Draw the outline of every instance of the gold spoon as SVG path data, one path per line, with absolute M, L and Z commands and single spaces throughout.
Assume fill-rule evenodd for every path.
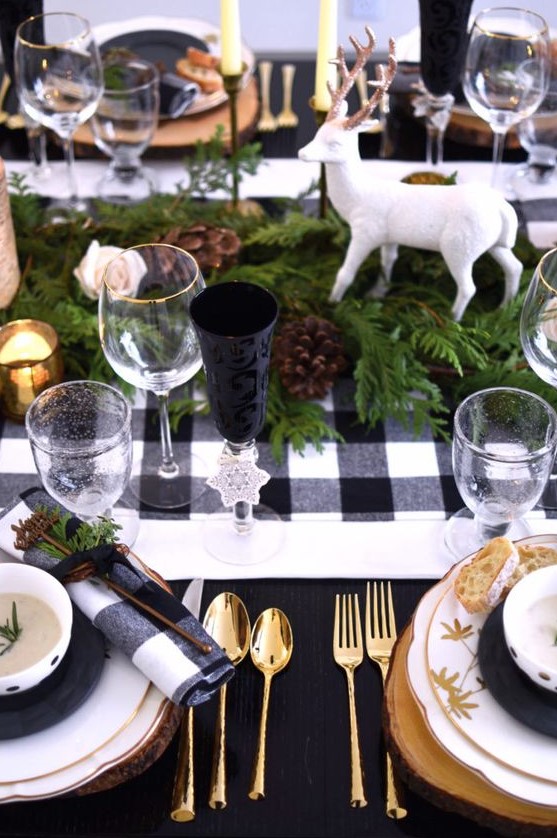
M 291 626 L 285 614 L 279 608 L 269 608 L 259 616 L 253 628 L 251 639 L 251 657 L 255 667 L 261 671 L 264 677 L 264 687 L 258 745 L 252 773 L 251 785 L 248 793 L 249 799 L 256 800 L 265 798 L 265 755 L 267 719 L 271 680 L 273 676 L 287 665 L 291 657 L 293 646 L 293 640 Z
M 215 597 L 208 607 L 202 625 L 228 656 L 232 663 L 236 666 L 242 661 L 248 652 L 250 639 L 250 623 L 247 611 L 241 599 L 233 593 L 223 592 Z M 226 738 L 225 723 L 227 684 L 225 682 L 219 690 L 219 707 L 216 723 L 209 797 L 209 806 L 214 809 L 226 808 L 226 763 L 225 750 Z

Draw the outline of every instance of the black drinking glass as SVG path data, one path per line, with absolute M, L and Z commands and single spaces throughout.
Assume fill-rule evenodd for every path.
M 213 556 L 228 563 L 249 564 L 264 560 L 278 551 L 282 540 L 282 521 L 273 511 L 259 505 L 259 491 L 271 476 L 256 465 L 258 455 L 255 442 L 265 423 L 272 336 L 278 313 L 276 298 L 267 290 L 253 283 L 234 281 L 205 287 L 191 302 L 190 315 L 198 335 L 207 383 L 208 398 L 214 422 L 225 442 L 217 473 L 208 479 L 208 484 L 220 492 L 225 510 L 209 516 L 204 529 L 204 545 Z

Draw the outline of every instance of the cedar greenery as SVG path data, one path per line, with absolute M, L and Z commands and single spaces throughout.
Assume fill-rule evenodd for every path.
M 342 302 L 332 305 L 327 298 L 349 242 L 349 229 L 331 207 L 323 220 L 302 196 L 261 204 L 261 213 L 233 211 L 230 201 L 200 200 L 219 187 L 229 193 L 231 160 L 224 154 L 221 132 L 208 144 L 199 143 L 184 163 L 190 186 L 178 187 L 175 195 L 157 195 L 145 203 L 127 209 L 97 202 L 91 215 L 71 215 L 57 223 L 19 175 L 11 178 L 11 203 L 23 281 L 15 301 L 0 314 L 0 323 L 31 316 L 50 322 L 60 336 L 67 378 L 87 378 L 110 381 L 114 377 L 99 345 L 96 302 L 86 298 L 72 273 L 93 240 L 122 247 L 155 240 L 172 228 L 186 228 L 195 223 L 211 223 L 232 228 L 243 242 L 237 265 L 205 275 L 206 284 L 237 279 L 256 282 L 272 291 L 279 301 L 281 322 L 311 315 L 329 320 L 340 329 L 350 363 L 357 420 L 367 428 L 392 416 L 418 433 L 427 425 L 437 437 L 448 439 L 450 432 L 450 411 L 467 394 L 483 387 L 509 385 L 537 392 L 557 407 L 557 392 L 531 371 L 522 354 L 519 332 L 520 311 L 529 280 L 542 253 L 521 235 L 514 250 L 524 266 L 519 295 L 503 309 L 498 308 L 504 286 L 500 269 L 488 255 L 481 256 L 473 268 L 477 291 L 460 324 L 453 321 L 450 310 L 456 288 L 440 254 L 401 247 L 388 294 L 380 300 L 368 295 L 380 275 L 379 251 L 370 254 Z M 273 454 L 281 462 L 288 442 L 301 454 L 309 443 L 321 450 L 325 440 L 342 440 L 320 404 L 295 400 L 282 386 L 275 370 L 270 377 L 267 423 Z M 174 429 L 184 415 L 209 408 L 206 401 L 196 403 L 185 386 L 172 394 L 171 415 Z M 238 163 L 240 175 L 254 171 L 260 161 L 258 144 L 242 147 Z

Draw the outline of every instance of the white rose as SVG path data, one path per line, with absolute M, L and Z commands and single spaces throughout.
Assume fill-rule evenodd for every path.
M 78 280 L 83 291 L 89 299 L 98 299 L 102 282 L 103 274 L 107 264 L 124 249 L 113 246 L 101 246 L 97 240 L 93 240 L 77 268 L 73 271 L 74 275 Z

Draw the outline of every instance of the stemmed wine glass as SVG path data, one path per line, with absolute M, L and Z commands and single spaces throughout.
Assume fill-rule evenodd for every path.
M 113 512 L 113 507 L 126 490 L 132 467 L 131 405 L 121 392 L 109 385 L 99 382 L 80 380 L 60 383 L 42 391 L 31 404 L 25 415 L 26 429 L 36 467 L 46 492 L 68 510 L 87 523 L 99 517 L 111 518 L 122 527 L 118 538 L 131 547 L 138 530 L 137 514 L 127 515 L 128 509 Z
M 91 130 L 97 147 L 112 159 L 98 186 L 98 196 L 105 201 L 120 204 L 131 204 L 145 200 L 156 190 L 154 175 L 141 164 L 141 156 L 151 141 L 158 125 L 160 100 L 159 85 L 159 73 L 155 65 L 142 59 L 124 57 L 119 54 L 104 61 L 104 93 L 90 121 Z
M 557 447 L 557 414 L 545 400 L 530 392 L 513 387 L 495 387 L 472 393 L 460 404 L 455 412 L 452 454 L 455 483 L 467 507 L 449 518 L 445 534 L 445 543 L 453 555 L 459 559 L 476 551 L 492 538 L 505 535 L 515 539 L 530 534 L 523 518 L 537 503 L 549 479 Z
M 145 455 L 142 463 L 135 463 L 130 485 L 132 492 L 143 502 L 155 508 L 177 508 L 189 503 L 195 496 L 191 481 L 192 458 L 180 458 L 173 450 L 168 410 L 170 391 L 192 379 L 202 364 L 201 350 L 189 311 L 193 299 L 204 287 L 204 280 L 195 259 L 186 251 L 170 245 L 156 243 L 139 245 L 122 251 L 106 266 L 99 298 L 99 326 L 101 343 L 107 361 L 120 377 L 134 386 L 155 393 L 158 402 L 162 453 L 162 460 L 151 463 Z
M 548 85 L 550 45 L 547 22 L 539 14 L 522 8 L 501 7 L 483 10 L 476 17 L 471 28 L 464 66 L 462 85 L 467 101 L 474 112 L 490 125 L 493 133 L 493 149 L 492 186 L 496 188 L 506 138 L 509 128 L 532 114 L 542 102 Z
M 259 505 L 259 489 L 268 482 L 270 475 L 256 466 L 257 458 L 256 438 L 264 426 L 267 404 L 268 380 L 272 335 L 278 314 L 276 298 L 267 290 L 253 283 L 235 281 L 209 286 L 193 299 L 190 311 L 200 341 L 210 406 L 217 429 L 225 441 L 217 473 L 207 481 L 210 486 L 219 490 L 226 510 L 209 515 L 204 530 L 205 547 L 214 557 L 227 563 L 250 564 L 265 560 L 279 550 L 283 536 L 282 521 L 273 511 Z
M 61 138 L 67 167 L 69 186 L 69 208 L 81 210 L 86 205 L 79 201 L 74 166 L 73 136 L 78 126 L 88 120 L 95 111 L 103 89 L 103 79 L 100 55 L 89 22 L 78 14 L 62 12 L 54 12 L 30 17 L 17 27 L 14 50 L 14 69 L 17 89 L 21 106 L 29 118 L 54 131 Z
M 538 377 L 553 387 L 557 387 L 557 249 L 553 249 L 544 254 L 538 263 L 534 272 L 523 303 L 520 322 L 520 338 L 525 357 L 529 365 Z M 557 495 L 555 483 L 552 479 L 543 495 L 541 505 L 546 508 L 557 508 Z

